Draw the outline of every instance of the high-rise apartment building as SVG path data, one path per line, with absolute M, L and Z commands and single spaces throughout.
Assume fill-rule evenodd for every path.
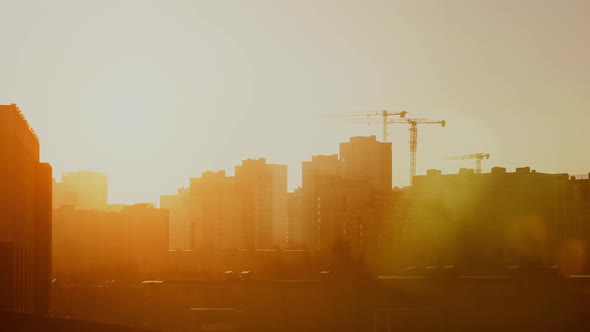
M 303 197 L 302 192 L 302 188 L 298 187 L 292 192 L 288 192 L 288 216 L 287 221 L 288 227 L 288 243 L 287 247 L 290 249 L 299 249 L 303 248 L 303 235 L 302 200 Z
M 63 205 L 75 206 L 77 208 L 85 210 L 90 210 L 94 209 L 101 210 L 106 210 L 108 206 L 108 176 L 102 173 L 87 171 L 80 171 L 76 172 L 62 173 L 61 183 L 55 182 L 53 192 L 55 198 L 53 204 L 53 209 L 58 208 Z
M 225 171 L 220 171 L 216 172 L 204 172 L 200 178 L 192 178 L 190 181 L 190 221 L 192 225 L 193 249 L 223 249 L 238 248 L 240 244 L 240 236 L 243 226 L 243 219 L 241 214 L 242 208 L 240 197 L 238 194 L 235 178 L 226 176 Z
M 407 255 L 414 258 L 417 265 L 459 265 L 475 269 L 484 269 L 520 263 L 524 260 L 536 260 L 545 264 L 553 264 L 564 243 L 577 233 L 569 231 L 572 225 L 571 215 L 584 215 L 572 209 L 574 203 L 580 206 L 588 203 L 588 199 L 573 202 L 573 183 L 567 174 L 549 174 L 537 172 L 527 167 L 517 168 L 515 172 L 507 172 L 505 168 L 494 167 L 490 173 L 476 174 L 471 169 L 461 169 L 458 174 L 444 174 L 436 170 L 429 170 L 425 176 L 415 176 L 413 190 L 413 207 L 409 213 L 407 232 Z
M 59 280 L 67 280 L 93 282 L 103 282 L 107 280 L 142 280 L 166 277 L 169 247 L 168 220 L 169 211 L 155 208 L 149 204 L 138 204 L 129 206 L 122 206 L 119 211 L 89 210 L 77 209 L 71 206 L 64 206 L 54 210 L 53 255 L 55 277 Z
M 287 242 L 287 165 L 267 164 L 265 158 L 243 160 L 242 164 L 235 167 L 235 179 L 242 207 L 242 220 L 241 247 L 246 248 L 268 249 L 275 248 L 286 248 Z
M 125 234 L 123 238 L 129 240 L 128 247 L 130 255 L 130 259 L 135 265 L 139 276 L 145 279 L 151 279 L 162 278 L 165 274 L 167 270 L 167 264 L 169 245 L 169 211 L 156 208 L 151 203 L 144 203 L 125 206 L 120 213 L 121 219 L 125 225 L 124 230 Z
M 38 138 L 16 105 L 0 105 L 0 184 L 0 257 L 0 309 L 5 310 L 41 314 L 48 313 L 51 273 L 51 232 L 52 170 L 49 164 L 39 162 L 40 147 Z
M 192 248 L 210 250 L 237 249 L 261 249 L 286 248 L 288 240 L 287 217 L 287 165 L 267 164 L 265 158 L 244 160 L 241 165 L 235 166 L 235 176 L 227 177 L 225 171 L 211 172 L 204 172 L 200 178 L 194 178 L 190 179 L 189 220 L 191 226 Z
M 324 155 L 312 156 L 312 161 L 304 161 L 302 165 L 302 242 L 304 247 L 310 250 L 319 250 L 320 244 L 320 228 L 322 221 L 319 217 L 319 204 L 318 200 L 319 196 L 320 188 L 324 187 L 339 180 L 340 178 L 340 165 L 338 155 Z
M 360 137 L 351 137 L 349 142 L 340 143 L 340 166 L 341 176 L 345 179 L 349 179 L 367 181 L 374 189 L 382 191 L 392 191 L 392 144 L 377 141 L 376 136 Z
M 190 188 L 180 188 L 176 195 L 160 195 L 160 208 L 163 209 L 169 210 L 170 218 L 170 250 L 180 250 L 190 249 L 192 238 L 191 234 L 190 207 Z
M 303 242 L 308 249 L 322 252 L 328 255 L 339 241 L 361 252 L 367 252 L 368 248 L 378 244 L 379 232 L 387 215 L 383 212 L 385 205 L 392 193 L 392 172 L 391 143 L 378 142 L 375 136 L 368 137 L 352 137 L 349 142 L 340 143 L 340 156 L 336 155 L 313 156 L 311 161 L 303 161 L 302 216 L 302 226 Z

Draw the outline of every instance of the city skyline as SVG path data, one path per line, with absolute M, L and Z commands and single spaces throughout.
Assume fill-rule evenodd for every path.
M 53 162 L 54 175 L 86 168 L 109 174 L 113 202 L 156 202 L 159 194 L 172 194 L 189 179 L 207 170 L 227 170 L 242 159 L 264 157 L 273 163 L 289 165 L 289 190 L 300 185 L 301 161 L 315 155 L 333 153 L 339 143 L 353 136 L 380 135 L 380 127 L 341 123 L 320 117 L 324 113 L 385 109 L 408 112 L 413 116 L 447 120 L 447 129 L 427 128 L 421 131 L 418 153 L 418 175 L 433 167 L 451 173 L 462 167 L 472 167 L 471 162 L 446 161 L 444 157 L 480 152 L 491 153 L 483 168 L 530 166 L 547 173 L 587 174 L 590 157 L 582 151 L 586 124 L 590 118 L 589 106 L 590 48 L 585 41 L 590 7 L 585 1 L 551 2 L 526 1 L 477 4 L 467 1 L 433 2 L 373 1 L 343 5 L 332 1 L 285 3 L 262 1 L 255 3 L 156 2 L 136 1 L 83 4 L 64 0 L 49 3 L 2 1 L 2 11 L 11 14 L 0 23 L 4 51 L 0 69 L 5 78 L 0 84 L 0 104 L 18 103 L 44 142 L 41 158 Z M 392 129 L 394 186 L 408 186 L 408 129 L 398 126 Z
M 58 175 L 54 174 L 54 186 L 63 184 L 57 180 L 63 181 L 63 175 L 83 173 L 99 174 L 105 178 L 106 193 L 108 197 L 107 205 L 115 207 L 122 205 L 131 205 L 148 203 L 161 208 L 161 200 L 163 196 L 174 196 L 183 191 L 189 190 L 191 185 L 192 180 L 198 178 L 204 174 L 215 173 L 223 173 L 223 176 L 234 177 L 235 173 L 234 168 L 240 165 L 236 164 L 230 167 L 214 170 L 204 170 L 201 174 L 192 176 L 188 178 L 178 187 L 172 192 L 160 193 L 156 199 L 152 200 L 146 200 L 118 201 L 111 198 L 111 181 L 108 174 L 90 170 L 67 171 Z M 558 175 L 563 174 L 580 179 L 585 179 L 590 178 L 590 172 L 569 173 L 565 171 L 545 172 L 529 165 L 516 166 L 512 168 L 508 168 L 501 165 L 485 165 L 490 162 L 482 158 L 482 167 L 483 173 L 489 173 L 495 168 L 503 168 L 513 172 L 524 167 L 545 173 Z M 416 176 L 424 176 L 430 171 L 435 171 L 450 175 L 456 174 L 460 174 L 465 170 L 476 171 L 476 165 L 474 154 L 467 154 L 465 159 L 461 161 L 462 165 L 449 172 L 444 172 L 442 169 L 434 168 L 425 169 L 424 173 L 417 173 Z M 292 180 L 287 176 L 288 184 L 288 193 L 292 193 L 302 188 L 303 182 L 299 181 L 295 186 L 291 186 Z M 309 156 L 308 159 L 318 157 L 326 157 L 335 156 L 338 163 L 341 158 L 334 150 L 333 153 Z M 353 136 L 348 139 L 373 139 L 377 140 L 377 135 L 372 135 L 368 136 Z M 393 185 L 390 189 L 403 189 L 412 187 L 412 183 L 403 186 Z M 257 158 L 248 158 L 241 161 L 242 162 L 261 159 L 266 160 L 265 156 Z M 299 167 L 300 171 L 299 177 L 304 176 L 304 168 Z M 307 160 L 302 160 L 299 164 L 305 164 Z M 70 205 L 78 205 L 72 203 Z M 57 194 L 59 196 L 64 194 Z
M 80 1 L 0 0 L 0 183 L 0 329 L 13 331 L 196 332 L 238 332 L 545 331 L 588 331 L 590 322 L 590 157 L 583 144 L 590 136 L 590 0 L 354 0 L 126 0 Z

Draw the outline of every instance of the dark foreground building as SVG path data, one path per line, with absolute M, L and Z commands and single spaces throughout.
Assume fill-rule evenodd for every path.
M 72 319 L 60 319 L 35 316 L 36 315 L 0 311 L 0 325 L 2 331 L 21 332 L 37 331 L 42 332 L 151 332 L 156 332 L 152 330 L 104 324 L 106 323 L 89 322 Z
M 16 105 L 0 105 L 0 281 L 0 310 L 4 310 L 28 313 L 44 314 L 48 312 L 51 271 L 51 234 L 52 170 L 49 164 L 39 162 L 39 139 Z
M 498 275 L 459 275 L 452 269 L 413 271 L 411 275 L 384 276 L 376 278 L 339 277 L 335 274 L 323 274 L 322 278 L 303 280 L 259 280 L 239 277 L 222 280 L 179 280 L 147 281 L 139 285 L 56 285 L 56 315 L 117 325 L 133 326 L 164 331 L 188 332 L 205 331 L 291 332 L 312 331 L 322 332 L 337 331 L 349 332 L 430 331 L 501 331 L 505 332 L 552 331 L 589 331 L 588 308 L 590 276 L 561 276 L 556 269 L 541 267 L 509 268 Z

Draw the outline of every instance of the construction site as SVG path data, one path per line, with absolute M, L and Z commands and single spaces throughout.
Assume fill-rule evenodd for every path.
M 408 117 L 407 111 L 395 112 L 385 110 L 381 111 L 338 113 L 324 115 L 337 121 L 382 125 L 382 142 L 377 141 L 376 137 L 352 137 L 349 143 L 342 143 L 339 156 L 314 156 L 310 162 L 304 162 L 302 200 L 302 231 L 290 237 L 290 243 L 298 247 L 327 252 L 338 242 L 345 243 L 353 255 L 360 255 L 376 273 L 397 273 L 409 267 L 425 268 L 430 267 L 455 266 L 469 273 L 493 273 L 506 267 L 534 261 L 539 265 L 560 267 L 564 274 L 580 274 L 589 272 L 588 247 L 590 240 L 590 194 L 590 183 L 585 177 L 542 173 L 528 167 L 517 168 L 513 173 L 502 167 L 493 167 L 489 173 L 482 172 L 482 163 L 491 158 L 489 153 L 474 153 L 444 158 L 450 161 L 474 161 L 474 168 L 460 168 L 457 173 L 445 175 L 440 170 L 429 170 L 423 175 L 416 175 L 418 155 L 418 127 L 425 125 L 446 126 L 446 121 Z M 392 190 L 392 158 L 389 126 L 401 124 L 409 127 L 409 175 L 411 186 Z

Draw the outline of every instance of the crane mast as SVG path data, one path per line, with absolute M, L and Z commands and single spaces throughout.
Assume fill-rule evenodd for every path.
M 421 118 L 409 118 L 407 119 L 396 119 L 390 120 L 390 123 L 395 124 L 409 124 L 410 126 L 409 130 L 410 134 L 410 184 L 413 184 L 413 180 L 416 174 L 417 157 L 418 139 L 418 124 L 439 124 L 443 127 L 446 127 L 446 120 L 432 120 Z
M 418 130 L 416 122 L 411 122 L 409 132 L 410 130 L 410 184 L 413 184 L 413 179 L 416 174 L 417 155 L 418 137 Z
M 382 136 L 383 134 L 382 140 L 383 142 L 387 142 L 388 141 L 388 137 L 387 122 L 387 111 L 384 110 L 383 112 L 382 129 Z M 406 114 L 402 115 L 400 116 L 402 117 L 406 116 L 404 115 Z

